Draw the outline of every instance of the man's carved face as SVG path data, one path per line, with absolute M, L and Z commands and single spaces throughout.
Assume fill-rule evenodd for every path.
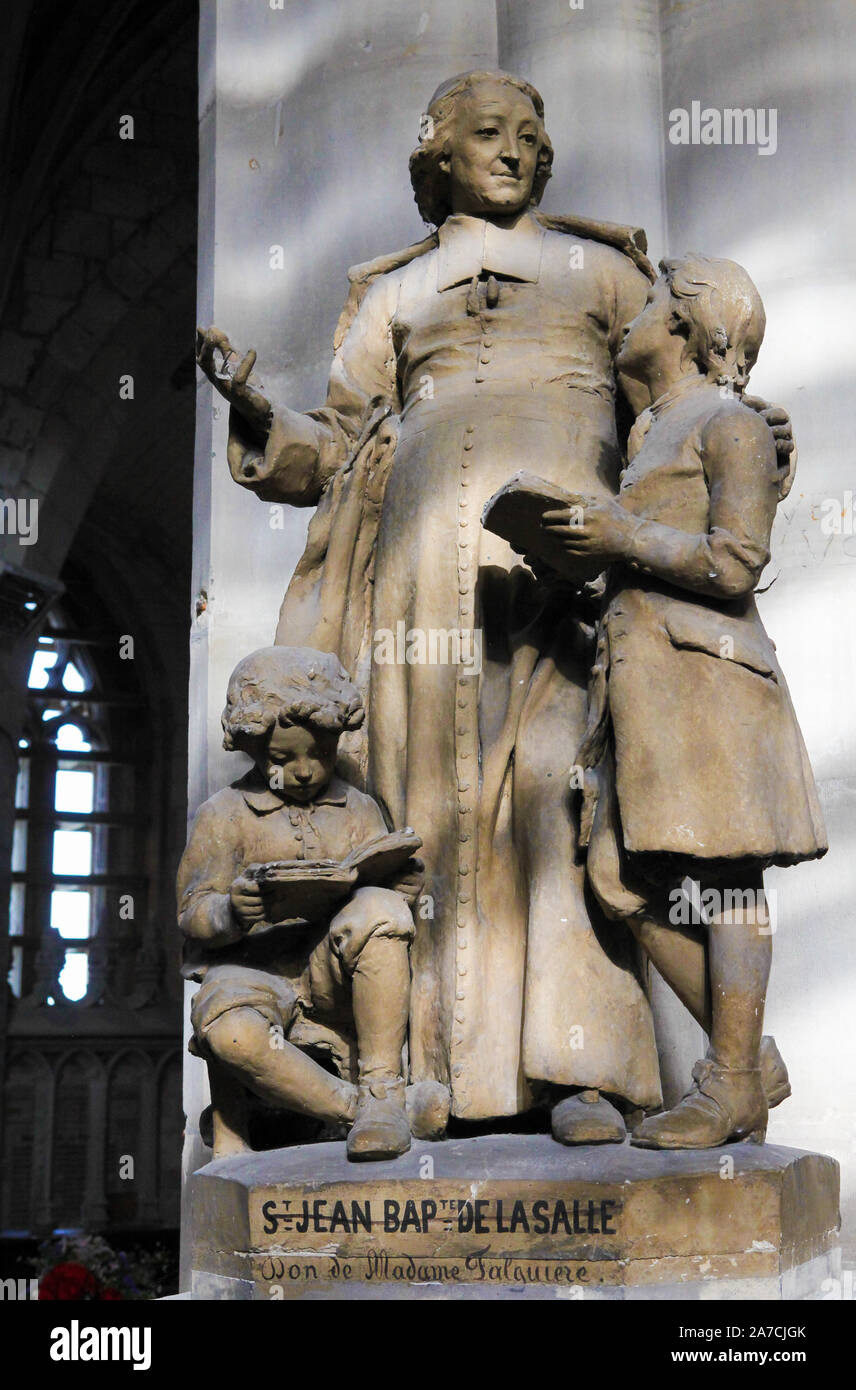
M 541 123 L 529 98 L 513 87 L 498 82 L 484 82 L 464 93 L 457 102 L 448 156 L 440 163 L 450 178 L 450 202 L 453 212 L 479 216 L 511 216 L 524 210 L 530 202 L 542 135 Z

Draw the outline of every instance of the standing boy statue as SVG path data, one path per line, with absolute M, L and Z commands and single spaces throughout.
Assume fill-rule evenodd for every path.
M 817 792 L 787 686 L 755 604 L 754 591 L 769 557 L 771 526 L 789 473 L 763 420 L 740 399 L 763 340 L 763 303 L 745 270 L 731 261 L 691 255 L 665 263 L 643 309 L 628 326 L 616 365 L 643 388 L 648 404 L 631 432 L 627 466 L 616 498 L 577 494 L 543 518 L 546 531 L 561 541 L 569 558 L 612 565 L 600 623 L 587 732 L 578 760 L 587 768 L 582 840 L 588 840 L 587 874 L 598 901 L 612 919 L 626 922 L 664 977 L 710 1035 L 708 1054 L 693 1068 L 694 1087 L 675 1109 L 644 1119 L 632 1142 L 652 1148 L 702 1148 L 765 1135 L 768 1108 L 788 1093 L 787 1078 L 772 1039 L 761 1037 L 773 931 L 763 887 L 762 870 L 820 857 L 828 847 Z M 685 930 L 675 922 L 674 908 L 686 877 L 697 885 L 700 930 Z

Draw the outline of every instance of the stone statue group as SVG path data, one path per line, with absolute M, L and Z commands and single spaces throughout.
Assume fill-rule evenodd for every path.
M 754 602 L 778 503 L 791 485 L 794 454 L 788 415 L 745 393 L 765 332 L 764 306 L 747 272 L 733 262 L 690 253 L 651 268 L 637 229 L 537 211 L 554 159 L 538 91 L 508 73 L 468 72 L 438 88 L 409 165 L 417 206 L 432 232 L 418 244 L 352 269 L 324 406 L 301 415 L 269 399 L 245 356 L 215 327 L 198 334 L 197 362 L 231 406 L 228 457 L 234 479 L 264 500 L 317 508 L 270 647 L 243 658 L 231 677 L 223 719 L 225 746 L 249 753 L 253 769 L 200 808 L 179 873 L 179 911 L 187 973 L 197 980 L 191 1048 L 209 1062 L 216 1155 L 246 1148 L 248 1103 L 315 1116 L 355 1159 L 393 1158 L 419 1138 L 540 1108 L 561 1144 L 623 1142 L 657 1148 L 709 1147 L 764 1136 L 769 1108 L 790 1094 L 786 1066 L 762 1023 L 773 936 L 762 870 L 822 856 L 827 846 L 815 785 L 786 684 Z M 688 1095 L 664 1112 L 646 972 L 650 960 L 710 1038 Z M 480 662 L 375 659 L 374 635 L 403 625 L 407 633 L 476 635 Z M 505 528 L 491 522 L 491 502 L 520 474 L 525 482 L 505 495 Z

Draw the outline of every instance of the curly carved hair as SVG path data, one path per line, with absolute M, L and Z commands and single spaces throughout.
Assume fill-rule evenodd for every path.
M 685 324 L 687 335 L 687 354 L 695 360 L 705 374 L 717 369 L 717 384 L 730 385 L 739 393 L 745 388 L 762 344 L 766 325 L 765 311 L 758 290 L 746 271 L 737 262 L 688 253 L 679 258 L 660 261 L 660 271 L 668 283 L 676 311 Z
M 364 708 L 358 691 L 335 656 L 308 648 L 276 646 L 256 650 L 238 663 L 229 680 L 226 705 L 221 720 L 224 732 L 223 747 L 229 751 L 237 749 L 250 753 L 277 723 L 283 726 L 298 724 L 336 735 L 359 727 L 364 720 Z
M 536 88 L 524 80 L 502 71 L 474 70 L 458 75 L 438 87 L 422 120 L 420 131 L 420 143 L 410 156 L 409 164 L 411 181 L 420 215 L 426 223 L 439 226 L 451 212 L 447 173 L 440 168 L 440 160 L 449 154 L 449 143 L 459 98 L 484 81 L 511 86 L 529 98 L 538 118 L 540 140 L 530 205 L 538 206 L 551 173 L 553 147 L 544 127 L 544 103 Z

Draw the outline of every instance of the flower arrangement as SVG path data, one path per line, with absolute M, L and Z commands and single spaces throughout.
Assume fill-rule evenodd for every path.
M 29 1262 L 37 1273 L 39 1282 L 39 1300 L 104 1301 L 155 1299 L 175 1291 L 174 1255 L 164 1244 L 158 1244 L 150 1249 L 138 1246 L 116 1251 L 102 1236 L 79 1234 L 52 1237 L 39 1246 L 37 1255 Z

